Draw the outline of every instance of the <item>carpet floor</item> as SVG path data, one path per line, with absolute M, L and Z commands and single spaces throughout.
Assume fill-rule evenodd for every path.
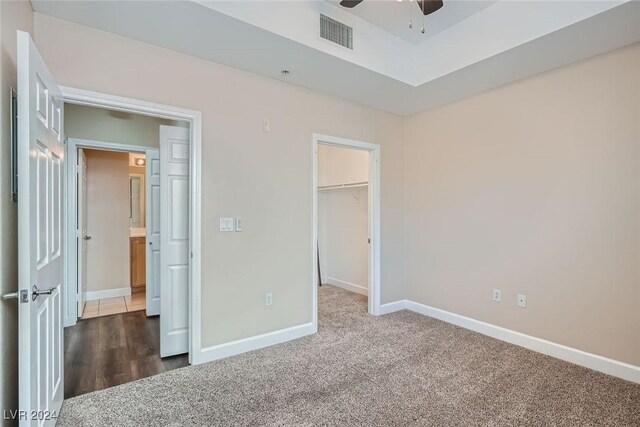
M 379 317 L 369 316 L 366 311 L 366 298 L 331 286 L 322 286 L 319 292 L 319 334 L 207 364 L 182 368 L 108 389 L 79 396 L 65 401 L 58 422 L 58 426 L 135 426 L 142 425 L 177 426 L 534 426 L 640 426 L 640 386 L 518 347 L 415 313 L 403 311 Z

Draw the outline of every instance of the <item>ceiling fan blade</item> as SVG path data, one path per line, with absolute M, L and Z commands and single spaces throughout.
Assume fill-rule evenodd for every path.
M 424 15 L 427 15 L 432 13 L 440 9 L 443 5 L 443 1 L 441 0 L 418 0 L 417 3 Z
M 342 0 L 340 3 L 341 6 L 348 8 L 352 8 L 356 6 L 364 0 Z

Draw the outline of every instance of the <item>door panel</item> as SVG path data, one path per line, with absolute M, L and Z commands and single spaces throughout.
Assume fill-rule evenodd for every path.
M 146 311 L 147 316 L 156 315 L 160 315 L 160 151 L 157 149 L 151 149 L 146 151 L 146 173 L 145 180 L 146 204 L 147 204 L 145 221 L 146 227 Z
M 20 420 L 20 426 L 47 426 L 55 424 L 55 418 L 46 415 L 59 412 L 63 397 L 63 350 L 61 288 L 63 267 L 62 220 L 64 216 L 62 200 L 62 174 L 64 158 L 63 139 L 63 104 L 60 92 L 28 33 L 18 32 L 18 167 L 20 171 L 18 206 L 18 250 L 19 288 L 26 298 L 21 299 L 18 308 L 19 409 L 27 416 Z M 31 417 L 31 413 L 42 414 L 42 417 Z M 47 292 L 38 295 L 36 289 Z
M 61 224 L 62 214 L 62 176 L 61 159 L 54 153 L 52 153 L 52 163 L 51 196 L 52 194 L 51 203 L 52 210 L 51 219 L 50 254 L 52 259 L 61 255 L 62 222 Z
M 77 177 L 78 183 L 78 196 L 76 234 L 78 261 L 77 298 L 77 318 L 82 317 L 84 309 L 84 298 L 87 288 L 87 240 L 91 238 L 87 234 L 87 220 L 88 216 L 87 193 L 87 160 L 84 150 L 80 149 L 78 151 Z
M 160 344 L 162 357 L 188 352 L 189 338 L 189 220 L 189 130 L 185 128 L 160 126 L 160 231 L 160 244 L 161 320 Z

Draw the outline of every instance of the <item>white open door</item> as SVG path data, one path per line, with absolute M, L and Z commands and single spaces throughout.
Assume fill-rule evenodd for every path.
M 146 174 L 145 178 L 146 186 L 146 218 L 145 222 L 146 226 L 146 240 L 147 244 L 146 253 L 146 312 L 147 316 L 160 315 L 160 154 L 158 149 L 150 149 L 146 151 Z
M 87 162 L 84 150 L 80 149 L 78 151 L 77 177 L 78 183 L 78 195 L 77 230 L 76 234 L 77 238 L 78 258 L 78 272 L 77 295 L 77 318 L 82 317 L 84 308 L 84 296 L 86 291 L 87 281 L 87 241 L 92 237 L 87 235 Z
M 63 229 L 62 177 L 63 173 L 63 100 L 60 92 L 28 33 L 18 31 L 18 162 L 19 174 L 18 215 L 19 291 L 20 295 L 19 312 L 19 407 L 26 417 L 20 419 L 20 426 L 40 426 L 55 425 L 55 419 L 50 415 L 59 412 L 63 398 L 63 325 L 62 321 Z
M 160 126 L 160 245 L 160 279 L 161 283 L 160 298 L 160 354 L 164 357 L 188 352 L 189 336 L 189 229 L 189 129 L 169 126 Z

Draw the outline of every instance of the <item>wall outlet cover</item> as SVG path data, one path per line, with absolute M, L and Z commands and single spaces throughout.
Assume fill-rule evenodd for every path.
M 526 295 L 520 294 L 519 293 L 517 300 L 517 304 L 519 307 L 526 308 Z
M 497 302 L 501 302 L 501 290 L 497 289 L 493 289 L 492 296 L 493 294 L 493 300 Z

